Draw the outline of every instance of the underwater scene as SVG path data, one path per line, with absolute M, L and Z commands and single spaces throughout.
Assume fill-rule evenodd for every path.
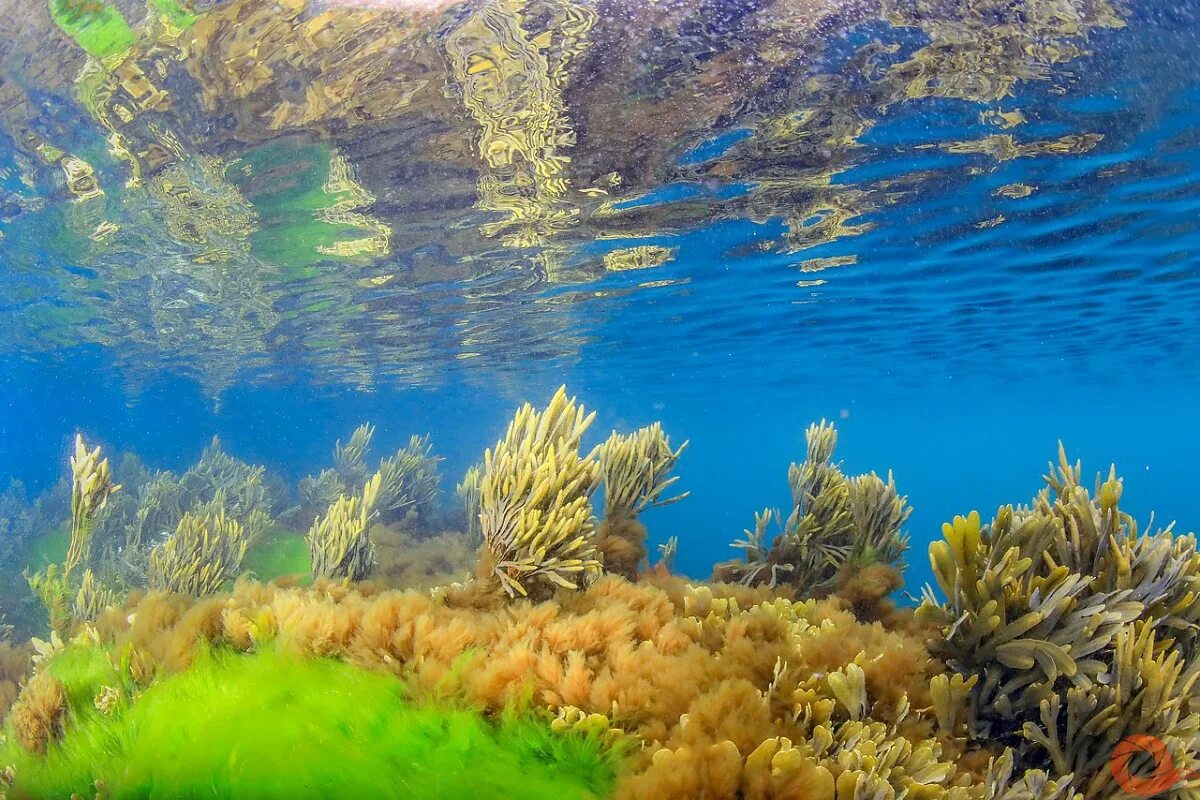
M 1200 800 L 1200 119 L 1200 0 L 0 0 L 0 799 L 423 798 L 807 800 Z

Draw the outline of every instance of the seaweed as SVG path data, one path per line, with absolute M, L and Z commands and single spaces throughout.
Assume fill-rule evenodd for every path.
M 343 495 L 330 505 L 324 517 L 315 520 L 307 535 L 312 573 L 316 577 L 362 580 L 368 576 L 374 564 L 375 552 L 369 534 L 369 526 L 374 514 L 383 476 L 377 473 L 364 486 L 361 494 L 350 497 Z
M 635 581 L 638 570 L 647 559 L 646 539 L 647 530 L 637 517 L 650 508 L 672 504 L 688 496 L 688 491 L 668 498 L 663 495 L 679 479 L 670 475 L 687 444 L 687 440 L 674 451 L 659 422 L 626 435 L 614 432 L 597 450 L 604 487 L 605 517 L 597 531 L 597 546 L 602 555 L 605 570 Z
M 336 470 L 330 469 L 324 469 L 316 476 L 310 475 L 305 477 L 299 482 L 298 493 L 306 509 L 326 508 L 344 494 L 350 491 L 348 486 L 344 483 Z
M 381 459 L 377 472 L 382 476 L 376 507 L 380 520 L 386 522 L 397 521 L 409 513 L 415 513 L 419 519 L 428 520 L 436 509 L 440 482 L 439 465 L 442 458 L 433 454 L 430 436 L 414 436 L 392 456 Z M 366 462 L 376 429 L 369 423 L 364 423 L 353 432 L 347 444 L 343 446 L 340 440 L 334 446 L 334 467 L 303 478 L 298 487 L 304 510 L 313 513 L 327 509 L 341 497 L 360 493 L 371 475 Z
M 465 516 L 468 539 L 476 547 L 483 545 L 483 536 L 480 520 L 480 505 L 483 464 L 474 464 L 469 467 L 464 474 L 462 481 L 456 484 L 456 497 Z
M 334 458 L 334 469 L 344 486 L 356 488 L 365 483 L 370 475 L 365 461 L 365 456 L 370 447 L 375 431 L 374 426 L 369 423 L 365 423 L 354 430 L 346 446 L 342 446 L 340 439 L 335 443 Z
M 890 472 L 886 482 L 874 473 L 847 478 L 832 460 L 838 437 L 833 425 L 824 421 L 810 426 L 806 431 L 807 459 L 788 468 L 793 506 L 779 533 L 768 539 L 771 524 L 780 525 L 780 511 L 768 508 L 755 515 L 755 529 L 745 531 L 745 538 L 734 542 L 732 546 L 743 550 L 743 558 L 718 565 L 713 578 L 736 581 L 749 585 L 786 585 L 806 596 L 822 596 L 847 579 L 847 573 L 883 563 L 896 572 L 902 571 L 909 538 L 901 531 L 911 511 L 904 496 L 899 495 Z
M 189 525 L 202 518 L 228 518 L 240 524 L 247 542 L 253 542 L 271 526 L 282 495 L 264 466 L 254 466 L 231 456 L 222 449 L 219 439 L 214 437 L 197 462 L 180 476 L 170 471 L 151 472 L 133 457 L 126 456 L 121 463 L 135 481 L 136 498 L 127 495 L 110 504 L 99 520 L 104 532 L 101 558 L 97 566 L 98 575 L 108 584 L 127 587 L 147 585 L 150 554 L 158 550 L 162 559 L 164 546 L 179 532 L 185 518 L 190 515 Z M 159 572 L 153 580 L 160 582 L 167 579 Z M 175 581 L 189 582 L 180 575 Z M 174 568 L 190 569 L 177 564 Z
M 85 447 L 82 436 L 77 434 L 70 464 L 72 474 L 70 540 L 62 567 L 51 563 L 41 572 L 33 574 L 26 572 L 25 577 L 32 591 L 42 602 L 48 613 L 52 629 L 58 633 L 65 633 L 74 621 L 72 601 L 72 572 L 82 564 L 86 565 L 90 560 L 94 528 L 97 515 L 106 505 L 112 495 L 121 489 L 120 485 L 113 482 L 108 460 L 100 457 L 100 447 L 90 451 Z
M 107 608 L 118 604 L 116 593 L 102 584 L 91 569 L 86 569 L 82 576 L 79 589 L 72 602 L 71 609 L 71 616 L 76 620 L 83 622 L 93 622 Z
M 4 491 L 0 493 L 0 563 L 10 563 L 19 550 L 34 533 L 32 522 L 32 508 L 29 502 L 25 486 L 22 481 L 14 479 L 10 481 Z
M 170 797 L 327 797 L 467 798 L 480 796 L 583 799 L 608 794 L 622 751 L 586 730 L 556 729 L 538 715 L 511 713 L 489 720 L 451 705 L 414 702 L 407 687 L 393 676 L 326 659 L 300 658 L 272 648 L 248 656 L 217 647 L 203 652 L 186 671 L 157 679 L 148 688 L 137 688 L 103 648 L 78 642 L 50 661 L 28 686 L 8 723 L 18 746 L 1 746 L 9 772 L 9 797 L 103 796 L 111 798 Z
M 246 525 L 258 514 L 260 518 L 271 519 L 279 500 L 273 496 L 267 485 L 265 467 L 251 465 L 227 454 L 221 447 L 219 439 L 214 436 L 210 444 L 203 452 L 198 462 L 180 477 L 180 482 L 184 499 L 182 506 L 189 508 L 222 495 L 228 514 Z
M 1029 507 L 1003 506 L 985 527 L 976 511 L 943 526 L 944 540 L 930 545 L 930 559 L 943 601 L 928 586 L 918 616 L 940 627 L 933 652 L 945 660 L 951 679 L 939 679 L 938 722 L 948 732 L 1012 745 L 1019 769 L 1042 769 L 1091 798 L 1119 797 L 1122 791 L 1109 765 L 1118 742 L 1132 734 L 1157 737 L 1175 756 L 1182 775 L 1200 764 L 1200 716 L 1192 703 L 1198 674 L 1196 597 L 1200 591 L 1200 560 L 1194 535 L 1175 535 L 1170 527 L 1141 535 L 1135 521 L 1118 506 L 1124 488 L 1114 469 L 1097 478 L 1093 494 L 1081 485 L 1079 463 L 1072 466 L 1060 444 L 1058 465 L 1052 464 L 1044 488 Z
M 485 453 L 480 498 L 480 519 L 485 548 L 476 574 L 487 584 L 494 582 L 507 596 L 544 596 L 556 587 L 575 589 L 599 575 L 601 564 L 594 540 L 591 496 L 600 483 L 600 464 L 590 455 L 580 455 L 580 439 L 594 419 L 560 387 L 543 411 L 527 403 L 518 410 L 503 439 Z
M 88 452 L 80 435 L 76 435 L 75 450 L 70 460 L 72 475 L 71 518 L 71 540 L 64 565 L 64 577 L 69 576 L 73 569 L 86 562 L 90 554 L 93 526 L 97 513 L 104 508 L 112 494 L 122 487 L 113 482 L 108 460 L 100 458 L 100 447 Z
M 149 588 L 198 596 L 215 593 L 238 574 L 248 543 L 246 531 L 238 521 L 226 515 L 223 503 L 216 503 L 216 508 L 205 513 L 185 512 L 174 534 L 151 550 L 148 558 L 147 581 Z
M 49 674 L 35 674 L 22 691 L 20 696 L 10 711 L 7 722 L 16 740 L 25 750 L 38 755 L 45 754 L 50 744 L 61 736 L 67 711 L 67 699 L 62 683 Z
M 436 508 L 440 477 L 438 465 L 442 458 L 433 455 L 430 437 L 413 435 L 406 446 L 399 449 L 393 456 L 381 460 L 378 472 L 382 477 L 377 505 L 381 521 L 385 522 L 394 521 L 407 512 L 413 512 L 423 519 L 427 519 Z
M 1062 450 L 1030 506 L 1002 506 L 987 525 L 977 512 L 951 520 L 928 552 L 941 597 L 927 586 L 919 609 L 898 609 L 883 599 L 897 587 L 909 509 L 890 474 L 847 477 L 833 461 L 837 433 L 827 422 L 809 427 L 807 460 L 788 470 L 794 505 L 778 536 L 766 541 L 779 512 L 762 512 L 743 546 L 752 557 L 717 568 L 733 583 L 693 584 L 668 574 L 678 541 L 670 537 L 655 568 L 641 571 L 645 545 L 629 575 L 603 549 L 592 511 L 592 494 L 605 483 L 607 519 L 633 520 L 646 509 L 672 501 L 670 472 L 679 455 L 657 425 L 580 450 L 593 416 L 560 388 L 543 410 L 525 403 L 459 493 L 466 507 L 477 502 L 481 541 L 473 580 L 458 584 L 471 557 L 466 538 L 446 533 L 416 535 L 376 523 L 386 482 L 383 466 L 355 493 L 338 496 L 307 532 L 312 583 L 235 581 L 250 539 L 249 527 L 226 511 L 225 488 L 185 509 L 174 533 L 149 549 L 146 571 L 151 594 L 125 594 L 91 565 L 89 532 L 117 488 L 99 453 L 76 444 L 72 557 L 28 578 L 52 614 L 50 641 L 33 640 L 34 666 L 8 717 L 0 762 L 16 766 L 0 775 L 18 797 L 102 790 L 106 797 L 135 796 L 149 783 L 191 791 L 185 776 L 140 755 L 149 741 L 170 741 L 161 726 L 189 719 L 176 703 L 217 707 L 214 740 L 235 741 L 225 727 L 258 730 L 264 715 L 327 711 L 351 740 L 364 741 L 382 722 L 307 704 L 302 673 L 354 684 L 390 680 L 393 715 L 449 703 L 463 724 L 499 737 L 513 719 L 523 733 L 486 757 L 559 767 L 583 760 L 581 790 L 619 797 L 912 798 L 936 800 L 1116 800 L 1125 795 L 1112 761 L 1129 736 L 1151 737 L 1173 756 L 1174 768 L 1156 787 L 1169 796 L 1191 796 L 1190 772 L 1200 766 L 1200 558 L 1195 537 L 1164 527 L 1145 534 L 1120 506 L 1124 488 L 1113 467 L 1088 490 Z M 211 740 L 178 762 L 229 785 L 266 779 L 263 769 L 211 761 Z M 29 654 L 0 641 L 0 697 L 10 703 Z M 281 684 L 260 691 L 289 710 L 234 692 L 217 705 L 210 700 L 251 672 L 264 681 L 277 666 Z M 138 494 L 148 520 L 163 504 L 142 502 L 156 492 L 179 499 L 178 480 L 145 472 Z M 456 774 L 478 789 L 491 784 L 460 766 L 474 751 L 456 750 Z M 415 436 L 407 448 L 414 460 L 436 465 L 426 440 Z M 346 463 L 361 461 L 369 436 L 338 450 Z M 307 727 L 312 738 L 286 739 L 293 750 L 331 741 Z M 399 753 L 427 753 L 383 736 Z M 400 763 L 381 755 L 381 775 Z M 440 731 L 459 730 L 439 715 Z

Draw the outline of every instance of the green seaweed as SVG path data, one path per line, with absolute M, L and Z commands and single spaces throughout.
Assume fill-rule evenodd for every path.
M 302 534 L 282 529 L 276 529 L 267 533 L 249 547 L 242 563 L 243 572 L 252 573 L 259 579 L 264 581 L 286 576 L 299 575 L 308 576 L 310 569 L 310 558 L 306 541 Z
M 53 563 L 60 563 L 65 560 L 70 541 L 70 531 L 68 526 L 64 524 L 58 526 L 52 531 L 31 541 L 26 557 L 27 568 L 32 571 L 39 571 Z
M 70 709 L 62 739 L 52 743 L 43 757 L 24 751 L 11 735 L 0 751 L 5 764 L 13 764 L 15 779 L 7 794 L 12 798 L 90 796 L 98 786 L 106 798 L 254 798 L 309 797 L 474 798 L 478 797 L 585 798 L 609 791 L 620 754 L 590 735 L 552 732 L 547 723 L 511 712 L 493 723 L 471 711 L 415 704 L 398 679 L 331 660 L 290 656 L 273 649 L 246 656 L 223 650 L 200 654 L 189 670 L 160 680 L 130 701 L 131 691 L 102 648 L 73 645 L 53 658 L 45 669 L 64 685 Z
M 188 10 L 177 0 L 151 0 L 151 5 L 159 10 L 162 15 L 174 26 L 182 29 L 186 29 L 194 25 L 201 15 Z
M 50 0 L 49 9 L 57 25 L 75 41 L 88 54 L 98 58 L 105 58 L 123 53 L 135 44 L 136 37 L 132 29 L 116 7 L 105 3 L 85 2 L 78 0 Z

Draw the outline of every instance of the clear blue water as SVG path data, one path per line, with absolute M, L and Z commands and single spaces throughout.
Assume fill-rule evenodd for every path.
M 1000 39 L 1005 51 L 1028 44 L 1081 51 L 1058 62 L 1012 58 L 1012 86 L 987 101 L 948 89 L 911 99 L 879 76 L 947 33 L 937 26 L 889 25 L 869 9 L 848 6 L 811 35 L 821 51 L 788 77 L 741 87 L 734 66 L 721 73 L 738 101 L 700 125 L 680 87 L 704 78 L 703 60 L 690 72 L 667 57 L 644 79 L 679 111 L 659 122 L 656 161 L 626 165 L 638 191 L 610 191 L 610 211 L 584 204 L 577 223 L 532 247 L 509 247 L 476 231 L 498 214 L 483 203 L 474 172 L 405 144 L 447 130 L 425 122 L 347 133 L 334 126 L 248 138 L 232 98 L 209 114 L 183 100 L 168 114 L 199 150 L 262 171 L 228 178 L 256 210 L 259 240 L 216 256 L 219 281 L 199 267 L 198 246 L 155 227 L 163 206 L 122 192 L 128 176 L 64 82 L 48 79 L 25 45 L 3 54 L 7 115 L 0 124 L 0 318 L 0 473 L 40 490 L 64 474 L 69 443 L 78 429 L 111 451 L 134 450 L 155 468 L 185 469 L 215 433 L 235 455 L 295 480 L 327 463 L 332 443 L 368 419 L 381 452 L 427 431 L 444 457 L 445 502 L 463 470 L 497 439 L 518 402 L 543 402 L 561 382 L 598 414 L 593 439 L 660 419 L 674 440 L 692 441 L 678 469 L 688 500 L 646 515 L 653 543 L 679 536 L 679 569 L 704 576 L 763 506 L 788 504 L 787 464 L 803 458 L 803 430 L 821 417 L 838 421 L 846 471 L 891 470 L 912 504 L 909 589 L 929 579 L 924 547 L 952 515 L 1030 499 L 1060 438 L 1090 473 L 1115 462 L 1126 481 L 1126 507 L 1138 517 L 1200 528 L 1194 461 L 1200 445 L 1200 71 L 1197 5 L 1156 3 L 1121 7 L 1122 26 L 1086 25 L 1086 37 L 1045 30 Z M 387 254 L 346 260 L 292 257 L 295 187 L 262 153 L 275 138 L 294 157 L 332 136 L 374 198 L 359 208 L 392 227 Z M 606 73 L 592 67 L 564 97 L 580 136 L 571 153 L 581 187 L 622 154 L 620 137 L 597 121 L 637 85 L 622 66 Z M 41 137 L 88 155 L 106 192 L 103 215 L 121 230 L 91 245 L 66 233 L 87 207 L 20 140 L 20 108 Z M 603 254 L 635 244 L 672 248 L 672 260 L 647 270 L 604 271 Z M 848 130 L 847 138 L 797 135 L 771 151 L 762 134 L 769 121 L 790 115 L 815 131 Z M 754 54 L 756 42 L 710 16 L 704 33 L 714 52 Z M 1001 62 L 981 58 L 935 79 L 995 80 Z M 610 38 L 614 64 L 628 66 L 638 55 Z M 922 19 L 955 16 L 931 7 Z

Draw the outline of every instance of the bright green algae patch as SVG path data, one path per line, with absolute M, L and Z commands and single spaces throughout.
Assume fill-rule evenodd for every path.
M 54 20 L 62 30 L 72 37 L 83 50 L 95 57 L 102 58 L 122 53 L 135 43 L 136 37 L 125 19 L 115 7 L 102 2 L 83 3 L 76 0 L 50 0 L 49 7 Z
M 285 576 L 301 575 L 308 576 L 311 570 L 309 549 L 305 537 L 301 534 L 281 529 L 273 529 L 249 547 L 242 563 L 242 571 L 246 574 L 252 572 L 259 580 L 266 581 Z
M 156 8 L 175 26 L 184 29 L 192 26 L 200 18 L 200 14 L 189 11 L 177 0 L 151 0 L 151 5 Z
M 0 756 L 15 767 L 16 781 L 7 794 L 11 798 L 91 796 L 99 780 L 104 798 L 271 798 L 294 797 L 349 798 L 582 798 L 602 796 L 610 789 L 619 755 L 584 735 L 552 733 L 546 723 L 510 714 L 495 724 L 470 711 L 415 704 L 406 698 L 405 686 L 394 677 L 326 659 L 299 658 L 272 651 L 244 656 L 227 651 L 201 656 L 188 671 L 159 680 L 132 703 L 123 698 L 106 714 L 98 710 L 96 699 L 104 687 L 120 684 L 119 675 L 102 649 L 73 646 L 55 658 L 48 671 L 65 684 L 70 708 L 64 737 L 40 757 L 19 748 L 10 732 Z

